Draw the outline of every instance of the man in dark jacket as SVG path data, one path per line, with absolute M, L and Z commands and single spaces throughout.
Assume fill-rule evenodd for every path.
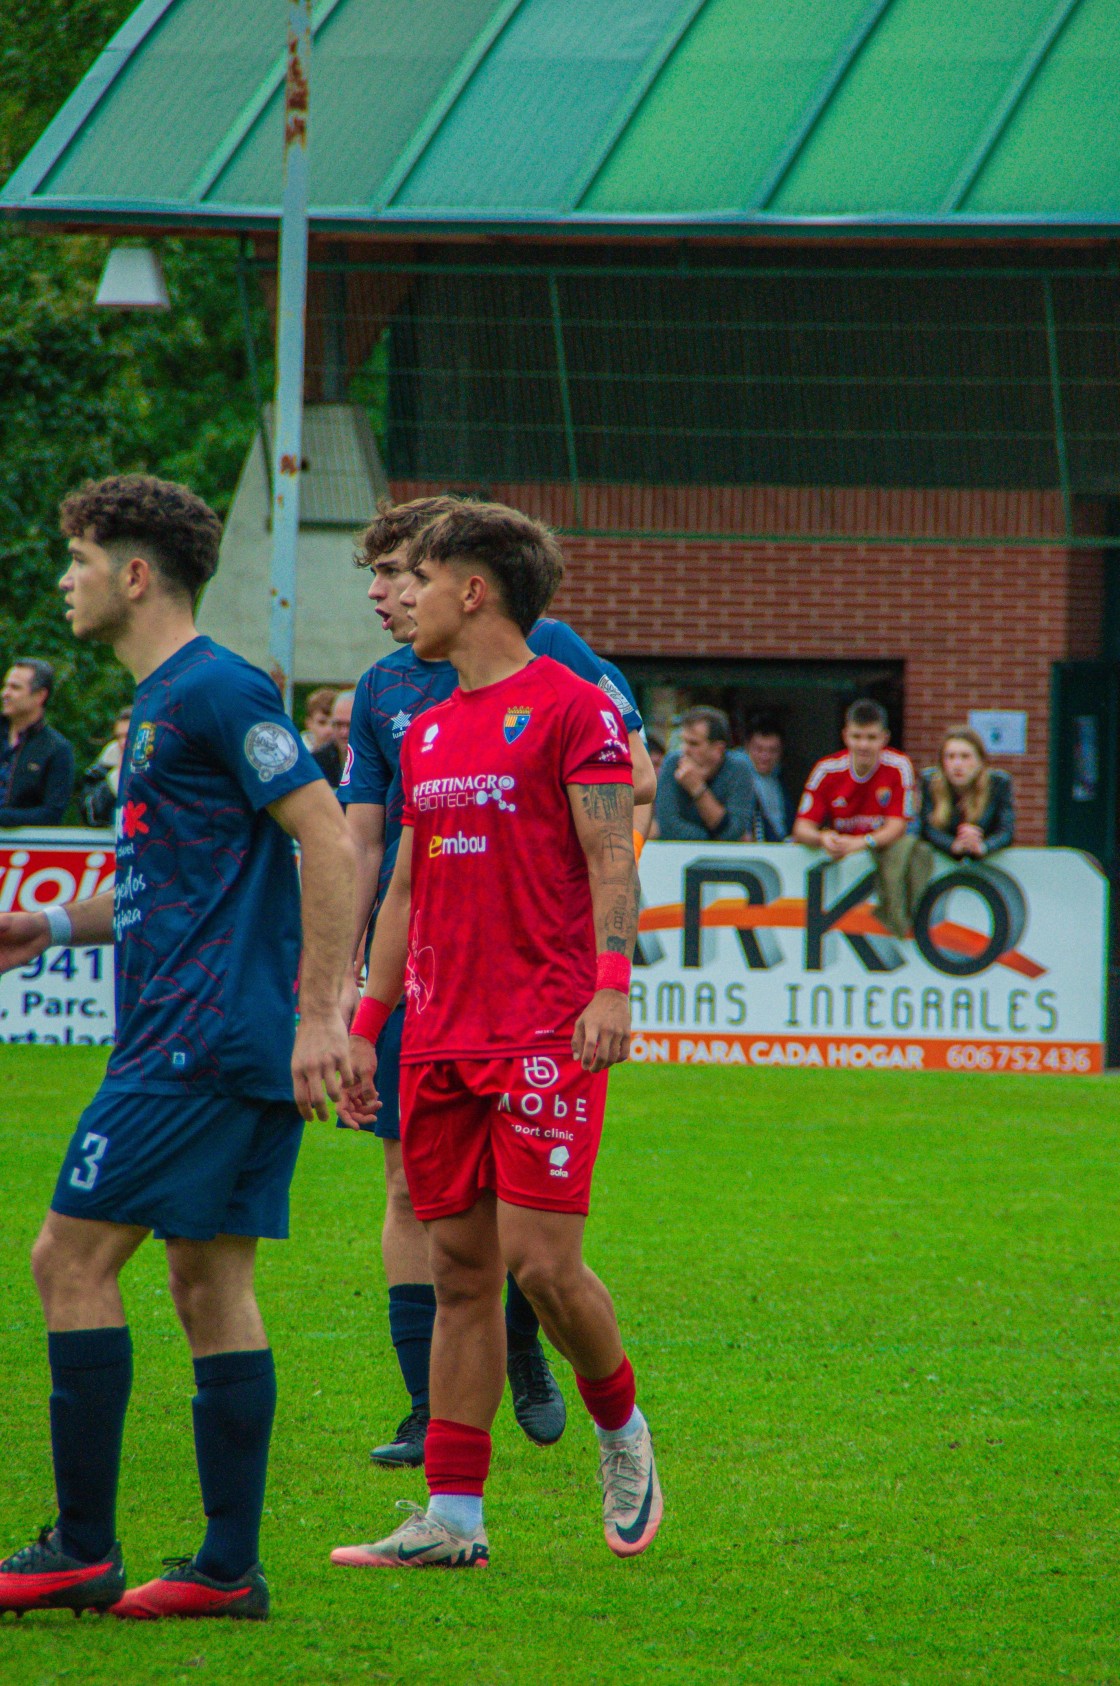
M 49 663 L 33 658 L 18 658 L 9 668 L 0 691 L 0 711 L 7 725 L 6 733 L 0 727 L 0 827 L 51 826 L 60 824 L 72 794 L 74 781 L 74 754 L 68 740 L 46 723 L 45 712 L 55 676 Z

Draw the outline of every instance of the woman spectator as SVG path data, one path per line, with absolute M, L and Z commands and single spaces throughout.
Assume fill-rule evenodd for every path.
M 1014 836 L 1014 812 L 1011 777 L 1005 772 L 990 767 L 983 740 L 968 726 L 950 728 L 941 742 L 937 765 L 923 771 L 921 783 L 920 836 L 935 848 L 958 858 L 981 858 L 1012 843 Z

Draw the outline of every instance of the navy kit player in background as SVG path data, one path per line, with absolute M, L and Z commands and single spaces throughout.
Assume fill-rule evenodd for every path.
M 420 660 L 408 646 L 414 629 L 399 601 L 411 578 L 406 559 L 409 540 L 439 518 L 462 508 L 464 500 L 447 495 L 383 507 L 363 536 L 358 564 L 373 571 L 369 594 L 386 630 L 403 647 L 374 664 L 358 682 L 351 725 L 350 753 L 340 789 L 357 852 L 357 914 L 354 955 L 361 966 L 370 916 L 383 898 L 392 873 L 401 832 L 402 790 L 399 768 L 401 743 L 411 720 L 453 694 L 459 679 L 450 662 Z M 428 1373 L 435 1307 L 425 1231 L 413 1212 L 402 1165 L 397 1092 L 404 1008 L 397 1006 L 378 1042 L 378 1090 L 382 1104 L 372 1129 L 383 1141 L 387 1196 L 381 1248 L 388 1287 L 390 1332 L 412 1406 L 390 1442 L 373 1449 L 373 1460 L 388 1465 L 420 1465 L 429 1413 Z M 507 1286 L 506 1313 L 509 1379 L 517 1421 L 537 1444 L 550 1444 L 561 1436 L 565 1421 L 564 1402 L 541 1347 L 536 1313 L 511 1276 Z M 642 720 L 622 675 L 603 661 L 560 620 L 541 618 L 528 636 L 532 653 L 551 657 L 604 691 L 623 716 L 632 755 L 636 801 L 652 802 L 657 782 L 642 736 Z
M 0 968 L 22 965 L 53 943 L 116 944 L 117 1039 L 102 1086 L 77 1124 L 32 1259 L 49 1332 L 50 1421 L 58 1510 L 57 1524 L 0 1565 L 0 1611 L 52 1607 L 112 1609 L 119 1617 L 266 1616 L 269 1593 L 256 1558 L 276 1393 L 273 1361 L 252 1285 L 257 1239 L 288 1233 L 288 1194 L 305 1119 L 328 1116 L 324 1092 L 335 1098 L 351 1067 L 339 999 L 350 961 L 354 855 L 339 807 L 286 715 L 271 679 L 195 631 L 194 601 L 217 565 L 220 523 L 188 489 L 136 474 L 88 485 L 61 506 L 71 562 L 61 582 L 74 635 L 109 643 L 138 682 L 120 780 L 115 891 L 65 909 L 0 917 Z M 133 1360 L 118 1275 L 151 1230 L 166 1243 L 170 1290 L 195 1360 L 194 1436 L 207 1530 L 196 1556 L 176 1560 L 162 1577 L 127 1592 L 114 1507 Z M 292 837 L 302 856 L 302 957 L 301 902 Z

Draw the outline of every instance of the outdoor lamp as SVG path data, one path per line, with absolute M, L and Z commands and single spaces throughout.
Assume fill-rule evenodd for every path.
M 111 250 L 102 273 L 94 303 L 99 307 L 121 310 L 164 310 L 169 308 L 169 300 L 159 255 L 147 246 L 118 246 Z

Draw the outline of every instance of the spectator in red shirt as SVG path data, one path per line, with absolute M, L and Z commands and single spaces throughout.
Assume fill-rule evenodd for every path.
M 924 845 L 915 855 L 915 838 L 906 835 L 914 807 L 915 773 L 907 755 L 889 749 L 888 716 L 880 703 L 862 698 L 848 708 L 842 735 L 846 752 L 818 760 L 807 780 L 793 828 L 793 839 L 807 846 L 822 848 L 836 861 L 865 850 L 874 861 L 879 880 L 879 916 L 897 936 L 906 935 L 913 906 L 928 880 L 932 862 Z

